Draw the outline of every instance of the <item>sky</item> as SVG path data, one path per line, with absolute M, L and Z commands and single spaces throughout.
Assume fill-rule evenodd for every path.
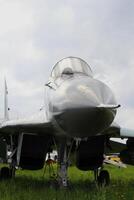
M 6 77 L 9 95 L 10 118 L 18 118 L 33 114 L 38 111 L 44 102 L 45 83 L 47 83 L 49 75 L 55 63 L 62 58 L 69 56 L 75 56 L 80 57 L 88 62 L 91 67 L 95 77 L 103 81 L 109 85 L 115 94 L 118 104 L 121 104 L 121 108 L 119 108 L 116 120 L 121 126 L 129 128 L 134 128 L 134 54 L 134 1 L 130 0 L 57 0 L 0 0 L 0 119 L 3 115 L 3 99 L 4 77 Z

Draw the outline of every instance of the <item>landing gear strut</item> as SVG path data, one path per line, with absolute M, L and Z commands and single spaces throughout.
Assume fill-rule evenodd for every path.
M 67 172 L 68 167 L 67 158 L 67 147 L 66 140 L 64 140 L 60 145 L 59 151 L 58 166 L 59 164 L 58 169 L 58 182 L 60 187 L 67 187 L 68 183 Z
M 57 176 L 58 184 L 59 186 L 64 188 L 68 186 L 68 176 L 67 176 L 69 161 L 70 156 L 74 142 L 72 139 L 72 141 L 68 140 L 65 138 L 60 138 L 59 141 L 58 156 L 58 167 Z

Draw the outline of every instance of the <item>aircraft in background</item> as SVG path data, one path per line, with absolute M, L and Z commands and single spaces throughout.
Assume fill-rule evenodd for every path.
M 75 154 L 75 164 L 78 169 L 86 171 L 89 170 L 94 170 L 95 179 L 99 184 L 102 183 L 106 184 L 109 183 L 109 175 L 108 171 L 102 169 L 106 147 L 111 150 L 110 139 L 112 137 L 124 137 L 128 138 L 127 144 L 127 148 L 121 152 L 121 158 L 125 163 L 134 164 L 134 138 L 133 140 L 134 132 L 132 131 L 127 131 L 119 127 L 114 121 L 117 110 L 120 106 L 116 102 L 115 98 L 110 88 L 102 82 L 94 78 L 90 66 L 82 59 L 75 57 L 68 57 L 61 60 L 54 66 L 48 82 L 46 85 L 46 96 L 44 108 L 34 116 L 20 120 L 9 120 L 8 115 L 7 94 L 5 86 L 5 121 L 0 126 L 1 143 L 3 141 L 10 151 L 10 161 L 9 168 L 5 167 L 1 169 L 1 177 L 14 177 L 16 167 L 19 167 L 23 169 L 36 170 L 43 168 L 44 164 L 46 161 L 46 155 L 54 149 L 58 151 L 58 162 L 57 179 L 60 186 L 66 187 L 68 184 L 68 176 L 67 172 L 68 168 L 68 164 L 71 153 Z

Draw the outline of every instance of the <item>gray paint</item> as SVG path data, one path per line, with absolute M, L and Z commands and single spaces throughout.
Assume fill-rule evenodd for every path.
M 49 126 L 54 128 L 54 134 L 65 135 L 69 137 L 86 137 L 94 135 L 98 135 L 103 134 L 103 131 L 109 128 L 113 121 L 115 117 L 117 105 L 115 98 L 110 88 L 105 84 L 98 80 L 93 78 L 90 67 L 82 59 L 74 57 L 69 57 L 60 61 L 60 71 L 59 75 L 55 77 L 51 76 L 48 84 L 47 85 L 46 98 L 45 102 L 46 102 L 45 108 L 36 115 L 22 120 L 17 120 L 4 122 L 1 126 L 1 131 L 10 132 L 10 128 L 14 132 L 16 128 L 19 130 L 27 131 L 32 130 L 35 128 L 40 130 L 40 125 L 43 129 L 44 126 L 44 135 L 45 133 L 45 128 Z M 66 66 L 72 70 L 71 74 L 65 70 Z M 85 71 L 81 72 L 80 68 L 83 68 L 84 67 Z M 76 71 L 77 67 L 78 65 L 80 69 Z M 55 66 L 59 67 L 59 64 Z

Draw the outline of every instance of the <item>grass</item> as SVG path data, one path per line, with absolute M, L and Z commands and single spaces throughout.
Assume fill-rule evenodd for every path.
M 16 179 L 0 181 L 0 200 L 75 200 L 114 200 L 134 200 L 134 168 L 130 166 L 126 169 L 120 169 L 109 165 L 105 168 L 109 170 L 111 177 L 111 183 L 108 187 L 104 188 L 98 188 L 96 184 L 94 183 L 93 178 L 93 172 L 82 172 L 74 167 L 69 168 L 70 186 L 68 189 L 57 189 L 51 186 L 47 173 L 43 179 L 43 170 L 35 171 L 18 170 L 16 174 Z

